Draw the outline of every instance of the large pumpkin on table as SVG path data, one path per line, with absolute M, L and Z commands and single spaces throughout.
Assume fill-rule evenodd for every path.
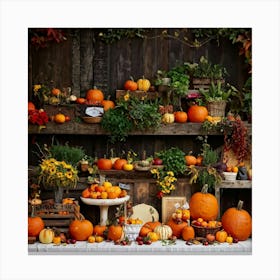
M 69 228 L 69 232 L 72 238 L 76 239 L 78 241 L 84 241 L 88 239 L 88 237 L 92 235 L 93 233 L 93 225 L 89 220 L 83 219 L 85 220 L 74 220 L 70 223 Z
M 232 236 L 232 237 L 242 241 L 248 239 L 250 236 L 252 232 L 252 220 L 251 216 L 246 210 L 242 209 L 243 205 L 243 201 L 240 200 L 236 208 L 234 207 L 227 209 L 223 215 L 221 221 L 222 221 L 222 225 L 225 231 Z
M 216 198 L 213 194 L 208 193 L 208 185 L 204 185 L 201 191 L 202 192 L 197 192 L 192 195 L 189 202 L 191 219 L 192 218 L 193 219 L 203 218 L 204 221 L 216 220 L 216 219 L 218 215 L 218 202 Z
M 200 123 L 204 122 L 206 118 L 208 115 L 208 111 L 206 107 L 205 106 L 193 105 L 189 108 L 189 109 L 187 113 L 189 121 L 191 122 Z
M 34 217 L 28 217 L 28 236 L 31 237 L 37 237 L 41 231 L 42 230 L 43 230 L 45 226 L 44 222 L 41 217 L 36 216 Z

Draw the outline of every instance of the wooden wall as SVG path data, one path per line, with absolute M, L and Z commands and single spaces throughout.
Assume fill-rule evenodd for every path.
M 219 63 L 225 66 L 230 74 L 227 80 L 240 88 L 242 87 L 246 78 L 246 70 L 244 64 L 244 58 L 238 55 L 238 48 L 226 39 L 221 39 L 218 46 L 216 41 L 212 41 L 199 48 L 191 48 L 173 39 L 165 39 L 159 35 L 163 29 L 152 29 L 148 34 L 148 39 L 135 38 L 133 39 L 124 39 L 112 44 L 104 44 L 98 37 L 99 29 L 92 29 L 85 28 L 81 29 L 64 29 L 68 41 L 57 44 L 52 42 L 49 47 L 37 50 L 34 46 L 29 46 L 29 98 L 32 92 L 32 84 L 41 83 L 51 84 L 60 88 L 71 86 L 74 94 L 81 96 L 85 96 L 86 91 L 91 87 L 96 86 L 102 89 L 106 95 L 115 96 L 115 90 L 123 88 L 124 81 L 132 75 L 136 80 L 144 75 L 146 78 L 153 79 L 158 69 L 167 70 L 179 64 L 180 65 L 184 62 L 197 62 L 202 55 L 206 56 L 213 63 Z

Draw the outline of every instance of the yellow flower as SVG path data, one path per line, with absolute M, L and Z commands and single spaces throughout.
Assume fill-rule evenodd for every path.
M 40 88 L 41 90 L 41 85 L 37 84 L 39 85 L 34 85 L 33 89 L 36 93 Z
M 63 173 L 61 172 L 57 172 L 56 176 L 59 178 L 62 178 L 63 177 Z
M 56 169 L 54 165 L 52 168 L 51 166 L 48 170 L 48 171 L 50 175 L 54 175 L 56 173 Z
M 71 171 L 67 171 L 69 172 L 66 172 L 65 176 L 67 177 L 65 178 L 71 179 L 73 175 Z
M 130 97 L 129 93 L 128 93 L 124 95 L 124 100 L 127 101 L 128 101 Z

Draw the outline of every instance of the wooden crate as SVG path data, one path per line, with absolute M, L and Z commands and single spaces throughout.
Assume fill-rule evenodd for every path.
M 72 220 L 79 219 L 80 219 L 81 216 L 80 211 L 80 206 L 77 200 L 73 202 L 75 203 L 71 204 L 54 204 L 52 199 L 50 199 L 39 205 L 34 206 L 34 215 L 42 218 L 45 224 L 45 227 L 54 227 L 61 230 L 66 229 L 68 228 Z M 29 213 L 31 213 L 31 205 L 29 208 Z

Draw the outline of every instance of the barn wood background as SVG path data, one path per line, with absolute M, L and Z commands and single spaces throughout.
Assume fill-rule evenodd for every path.
M 184 62 L 198 62 L 202 54 L 214 64 L 218 63 L 225 66 L 229 74 L 226 80 L 241 89 L 246 78 L 246 67 L 244 63 L 244 58 L 239 56 L 237 46 L 226 39 L 221 39 L 219 46 L 216 41 L 212 41 L 199 48 L 192 48 L 179 42 L 178 40 L 166 39 L 160 35 L 164 29 L 151 29 L 147 35 L 148 39 L 137 38 L 121 40 L 111 44 L 105 44 L 97 36 L 103 29 L 81 28 L 64 29 L 67 40 L 61 43 L 52 43 L 46 48 L 36 49 L 33 45 L 29 44 L 29 100 L 32 93 L 32 85 L 40 83 L 61 88 L 70 86 L 75 95 L 84 97 L 88 89 L 95 86 L 103 90 L 106 96 L 110 96 L 114 101 L 116 89 L 122 89 L 125 81 L 131 76 L 137 79 L 144 76 L 149 79 L 153 80 L 158 69 L 167 70 Z M 198 149 L 193 137 L 179 136 L 175 138 L 166 136 L 162 137 L 135 137 L 131 136 L 126 143 L 118 143 L 112 146 L 107 140 L 106 136 L 78 136 L 72 135 L 71 143 L 84 146 L 89 155 L 98 156 L 103 156 L 113 147 L 117 153 L 131 149 L 138 153 L 145 149 L 149 155 L 156 151 L 176 145 L 186 152 Z M 31 136 L 30 143 L 46 141 L 50 144 L 51 136 Z M 217 146 L 223 143 L 222 137 L 214 137 L 211 143 Z M 62 135 L 57 135 L 58 142 L 63 143 L 70 139 Z M 34 154 L 29 152 L 30 160 L 35 164 Z M 32 149 L 32 143 L 28 149 Z
M 101 89 L 106 96 L 110 96 L 114 101 L 116 89 L 122 89 L 125 81 L 131 76 L 137 79 L 144 76 L 152 81 L 158 69 L 167 70 L 184 62 L 198 62 L 202 55 L 208 58 L 210 62 L 222 64 L 227 70 L 229 74 L 226 80 L 241 89 L 247 77 L 247 70 L 244 62 L 244 58 L 239 56 L 237 47 L 226 39 L 221 39 L 219 46 L 215 41 L 211 41 L 202 47 L 198 48 L 191 48 L 175 40 L 168 40 L 158 36 L 164 29 L 152 29 L 147 37 L 157 37 L 153 39 L 144 39 L 138 38 L 121 40 L 112 44 L 106 44 L 98 40 L 98 34 L 101 30 L 88 28 L 76 29 L 63 29 L 68 40 L 60 44 L 52 43 L 46 48 L 37 49 L 29 43 L 28 76 L 28 98 L 31 99 L 33 85 L 39 83 L 60 88 L 71 87 L 73 95 L 84 97 L 88 89 L 95 86 Z M 107 135 L 61 135 L 55 135 L 55 139 L 62 144 L 67 142 L 71 145 L 84 147 L 87 154 L 100 157 L 107 153 L 112 147 L 118 155 L 122 151 L 131 149 L 138 153 L 145 149 L 149 155 L 166 148 L 177 146 L 185 152 L 198 151 L 200 147 L 196 140 L 196 136 L 129 136 L 127 142 L 113 145 L 108 142 Z M 145 202 L 155 206 L 161 212 L 160 200 L 155 200 L 156 189 L 154 184 L 150 184 L 148 188 L 142 187 L 148 183 L 143 181 L 140 189 L 135 187 L 130 192 L 135 203 Z M 250 210 L 251 192 L 246 190 L 225 190 L 223 194 L 222 209 L 235 205 L 239 198 L 247 201 L 248 210 Z M 34 152 L 38 152 L 35 143 L 44 144 L 51 144 L 54 135 L 29 135 L 28 165 L 38 165 L 38 158 Z M 91 207 L 81 204 L 81 209 L 85 215 L 95 222 L 98 217 L 98 206 L 93 212 Z M 184 195 L 189 196 L 193 191 L 190 186 L 186 187 L 185 183 L 177 189 L 175 195 Z M 211 136 L 208 142 L 216 148 L 223 144 L 223 136 Z M 70 194 L 78 198 L 81 190 L 76 190 L 79 192 Z M 110 217 L 114 212 L 114 208 L 110 208 Z

